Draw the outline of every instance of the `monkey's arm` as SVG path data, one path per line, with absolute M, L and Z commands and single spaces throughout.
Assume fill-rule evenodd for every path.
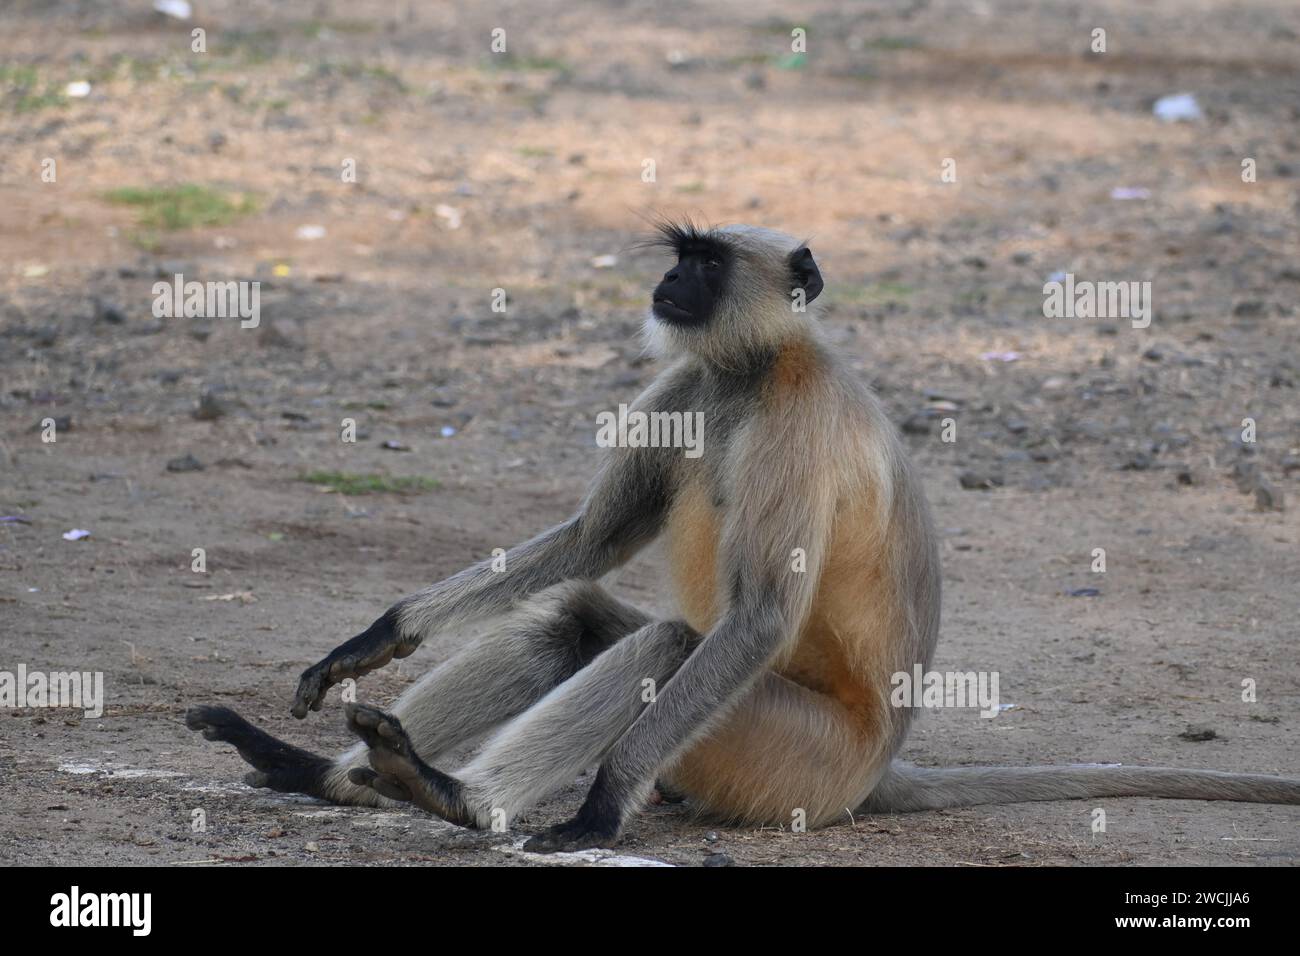
M 734 469 L 736 505 L 723 532 L 720 577 L 730 588 L 728 610 L 608 753 L 576 818 L 533 837 L 525 848 L 541 853 L 613 845 L 627 819 L 646 801 L 657 773 L 725 716 L 798 634 L 807 618 L 820 573 L 834 509 L 834 495 L 826 476 L 819 473 L 815 456 L 803 453 L 794 442 L 779 448 L 788 433 L 769 428 L 751 441 Z M 807 563 L 796 570 L 790 554 L 796 547 L 805 550 Z M 643 692 L 639 682 L 627 689 L 628 694 Z
M 577 816 L 529 839 L 524 848 L 532 852 L 570 851 L 615 844 L 625 822 L 646 801 L 659 770 L 720 718 L 753 682 L 760 676 L 788 633 L 786 617 L 769 602 L 752 602 L 725 615 L 607 755 Z M 629 686 L 628 693 L 640 693 L 640 686 Z
M 662 526 L 672 478 L 671 448 L 615 449 L 597 477 L 591 493 L 573 517 L 506 552 L 503 559 L 482 561 L 397 603 L 363 633 L 347 641 L 301 675 L 291 713 L 300 719 L 322 706 L 326 689 L 344 679 L 360 676 L 414 652 L 429 632 L 506 611 L 514 601 L 568 579 L 595 579 L 624 562 L 656 536 Z

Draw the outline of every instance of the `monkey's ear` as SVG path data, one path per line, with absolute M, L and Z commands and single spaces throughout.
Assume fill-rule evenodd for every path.
M 802 288 L 805 293 L 805 302 L 812 302 L 825 287 L 819 270 L 808 247 L 804 246 L 790 254 L 790 264 L 794 280 L 793 284 L 795 288 Z

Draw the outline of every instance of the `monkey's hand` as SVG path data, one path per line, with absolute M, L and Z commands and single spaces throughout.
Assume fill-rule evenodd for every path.
M 318 711 L 323 705 L 325 694 L 329 687 L 345 679 L 358 677 L 384 666 L 394 658 L 404 658 L 414 652 L 423 640 L 420 636 L 402 636 L 397 629 L 395 610 L 390 610 L 362 633 L 344 643 L 301 675 L 291 712 L 298 719 L 305 718 L 309 710 Z

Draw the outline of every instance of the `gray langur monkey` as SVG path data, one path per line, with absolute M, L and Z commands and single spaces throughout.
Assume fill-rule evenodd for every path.
M 577 816 L 531 837 L 525 848 L 543 852 L 612 845 L 659 780 L 713 819 L 780 826 L 802 814 L 811 828 L 854 812 L 908 811 L 993 803 L 1120 796 L 1300 803 L 1300 779 L 1164 768 L 1078 767 L 918 769 L 894 761 L 915 711 L 890 705 L 891 675 L 930 667 L 941 615 L 937 543 L 920 484 L 882 407 L 821 341 L 810 309 L 824 283 L 809 248 L 786 235 L 746 225 L 707 230 L 688 225 L 662 224 L 659 239 L 677 258 L 654 291 L 647 332 L 670 363 L 632 406 L 646 412 L 704 412 L 706 453 L 693 459 L 669 447 L 621 447 L 610 451 L 589 494 L 571 518 L 506 552 L 504 574 L 485 560 L 398 602 L 372 625 L 303 673 L 291 711 L 298 719 L 321 707 L 328 687 L 411 654 L 429 635 L 493 616 L 499 627 L 429 672 L 387 711 L 349 703 L 345 717 L 362 742 L 332 761 L 280 742 L 223 707 L 193 707 L 186 722 L 209 739 L 229 742 L 254 768 L 249 783 L 367 807 L 409 802 L 458 825 L 500 828 L 595 765 L 600 768 Z M 682 618 L 659 621 L 608 594 L 596 581 L 659 536 L 664 537 Z M 484 745 L 454 773 L 437 768 L 440 756 L 476 738 Z

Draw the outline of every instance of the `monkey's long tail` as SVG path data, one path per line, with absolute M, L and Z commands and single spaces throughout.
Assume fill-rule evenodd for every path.
M 1177 799 L 1220 800 L 1300 805 L 1300 779 L 1263 775 L 1166 768 L 1092 766 L 982 767 L 934 769 L 921 768 L 895 762 L 861 806 L 862 812 L 908 812 L 980 805 L 1090 798 L 1132 796 Z

